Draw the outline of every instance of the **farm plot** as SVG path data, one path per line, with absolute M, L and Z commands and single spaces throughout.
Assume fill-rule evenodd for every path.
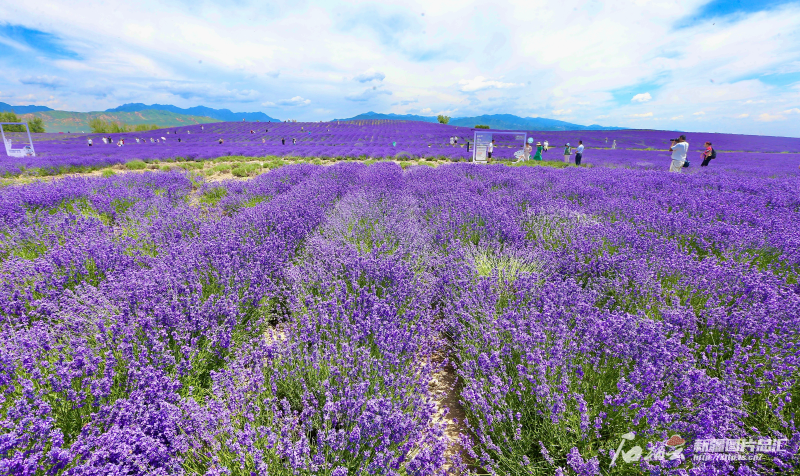
M 288 165 L 244 181 L 206 182 L 178 170 L 63 180 L 0 188 L 0 309 L 5 337 L 0 344 L 1 474 L 441 475 L 446 474 L 667 474 L 678 468 L 693 474 L 780 474 L 797 471 L 800 333 L 800 177 L 792 173 L 675 175 L 648 170 L 449 165 L 403 169 L 392 163 Z M 708 441 L 758 441 L 740 454 L 764 456 L 754 461 L 703 460 Z

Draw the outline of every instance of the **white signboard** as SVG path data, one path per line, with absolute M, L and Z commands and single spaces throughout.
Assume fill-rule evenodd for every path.
M 488 152 L 488 147 L 491 143 L 492 139 L 492 132 L 475 132 L 474 137 L 474 141 L 475 145 L 474 152 L 473 161 L 483 163 L 487 162 Z

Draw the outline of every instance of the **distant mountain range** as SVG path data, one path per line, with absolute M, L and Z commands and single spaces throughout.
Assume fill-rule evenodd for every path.
M 147 105 L 139 103 L 129 103 L 118 107 L 106 110 L 106 112 L 136 112 L 148 110 L 154 110 L 171 112 L 177 114 L 209 117 L 217 120 L 221 122 L 232 122 L 245 120 L 249 122 L 254 122 L 259 121 L 264 122 L 268 121 L 277 122 L 281 121 L 271 117 L 262 112 L 233 112 L 227 109 L 215 109 L 202 106 L 198 106 L 184 109 L 173 105 L 161 105 L 159 104 Z
M 89 133 L 91 129 L 89 124 L 92 119 L 99 118 L 105 121 L 125 123 L 129 125 L 146 124 L 153 124 L 163 127 L 176 127 L 187 125 L 221 122 L 216 119 L 208 117 L 176 114 L 172 112 L 149 110 L 134 112 L 119 112 L 115 113 L 99 112 L 90 112 L 86 113 L 51 110 L 37 112 L 19 113 L 19 108 L 14 107 L 14 110 L 22 120 L 28 120 L 34 117 L 39 117 L 43 120 L 46 132 L 84 132 Z
M 13 106 L 0 102 L 0 111 L 13 111 L 28 118 L 34 116 L 40 117 L 44 120 L 46 132 L 89 131 L 88 122 L 95 118 L 134 125 L 139 124 L 154 124 L 164 127 L 174 127 L 183 125 L 216 122 L 239 122 L 243 119 L 249 122 L 262 121 L 280 122 L 280 120 L 261 112 L 233 112 L 227 109 L 215 109 L 203 106 L 183 108 L 172 105 L 130 103 L 101 112 L 92 112 L 84 113 L 53 110 L 45 106 Z M 581 130 L 622 130 L 626 128 L 602 126 L 595 124 L 587 126 L 551 119 L 535 117 L 521 117 L 509 114 L 497 114 L 469 117 L 452 117 L 448 124 L 473 128 L 477 125 L 485 125 L 493 129 L 505 130 L 554 131 Z M 438 119 L 434 116 L 383 114 L 370 111 L 347 119 L 333 119 L 342 121 L 361 120 L 394 120 L 417 121 L 436 123 Z
M 24 114 L 36 112 L 49 111 L 54 110 L 45 106 L 37 106 L 33 105 L 25 106 L 12 106 L 6 103 L 0 102 L 0 112 L 9 112 L 13 111 L 17 114 Z
M 564 131 L 571 130 L 622 130 L 626 128 L 601 126 L 596 124 L 585 126 L 552 119 L 533 117 L 525 118 L 509 114 L 496 114 L 470 117 L 454 117 L 450 119 L 449 125 L 468 127 L 472 128 L 478 125 L 488 125 L 491 129 L 508 130 Z M 346 119 L 337 119 L 342 121 L 355 120 L 398 120 L 419 121 L 437 123 L 437 117 L 431 116 L 384 114 L 372 112 L 368 112 Z

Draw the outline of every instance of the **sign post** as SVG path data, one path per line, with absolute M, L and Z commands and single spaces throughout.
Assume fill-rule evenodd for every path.
M 473 163 L 487 163 L 487 158 L 488 148 L 492 141 L 494 135 L 513 135 L 515 141 L 521 141 L 523 145 L 522 149 L 514 154 L 524 154 L 524 149 L 527 139 L 527 133 L 518 131 L 500 131 L 482 132 L 475 131 L 474 136 Z
M 488 147 L 492 140 L 492 132 L 479 132 L 475 131 L 474 136 L 473 163 L 487 163 L 487 157 Z

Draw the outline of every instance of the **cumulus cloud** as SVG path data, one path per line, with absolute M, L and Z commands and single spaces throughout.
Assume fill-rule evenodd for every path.
M 384 89 L 377 89 L 376 87 L 372 87 L 366 89 L 359 93 L 356 93 L 345 96 L 346 99 L 350 101 L 361 102 L 367 101 L 375 98 L 381 95 L 392 95 L 392 92 Z
M 286 107 L 303 107 L 311 104 L 311 100 L 302 98 L 301 96 L 295 96 L 289 99 L 285 99 L 274 102 L 266 102 L 262 103 L 262 106 L 269 107 L 277 107 L 281 106 Z
M 634 97 L 630 100 L 633 102 L 643 103 L 652 100 L 652 96 L 648 93 L 641 93 L 633 96 Z
M 636 118 L 646 118 L 653 117 L 653 113 L 652 112 L 648 112 L 646 113 L 636 114 L 632 114 L 627 117 Z
M 420 110 L 420 113 L 427 114 L 432 112 L 432 109 L 430 108 L 425 108 Z
M 785 114 L 800 114 L 800 108 L 792 108 L 782 112 Z
M 683 118 L 685 116 L 681 115 L 677 115 L 679 116 L 675 116 L 671 117 L 671 120 L 678 120 Z
M 763 113 L 758 116 L 756 120 L 760 122 L 768 122 L 781 121 L 786 119 L 786 117 L 782 115 L 778 114 L 775 114 Z
M 356 81 L 363 83 L 373 81 L 383 81 L 386 75 L 381 72 L 373 70 L 374 69 L 370 69 L 352 78 Z
M 54 76 L 43 75 L 41 76 L 29 76 L 21 78 L 20 81 L 22 84 L 29 85 L 34 85 L 39 86 L 50 89 L 57 89 L 66 85 L 67 81 L 63 78 L 58 77 Z
M 699 111 L 692 114 L 695 116 L 701 116 L 705 115 L 705 112 L 703 111 Z
M 471 80 L 463 79 L 458 82 L 461 86 L 460 90 L 464 92 L 473 92 L 488 89 L 500 89 L 524 86 L 522 83 L 509 83 L 493 80 L 489 80 L 482 76 L 478 76 Z
M 570 114 L 573 111 L 570 109 L 560 109 L 552 111 L 553 115 L 559 116 L 564 115 Z
M 186 82 L 163 81 L 149 85 L 151 89 L 167 92 L 185 99 L 198 98 L 241 102 L 256 101 L 260 96 L 260 92 L 253 90 L 246 90 L 230 89 L 220 86 L 200 83 Z
M 738 119 L 741 119 L 749 117 L 749 114 L 745 113 L 741 114 L 738 115 L 734 117 Z

